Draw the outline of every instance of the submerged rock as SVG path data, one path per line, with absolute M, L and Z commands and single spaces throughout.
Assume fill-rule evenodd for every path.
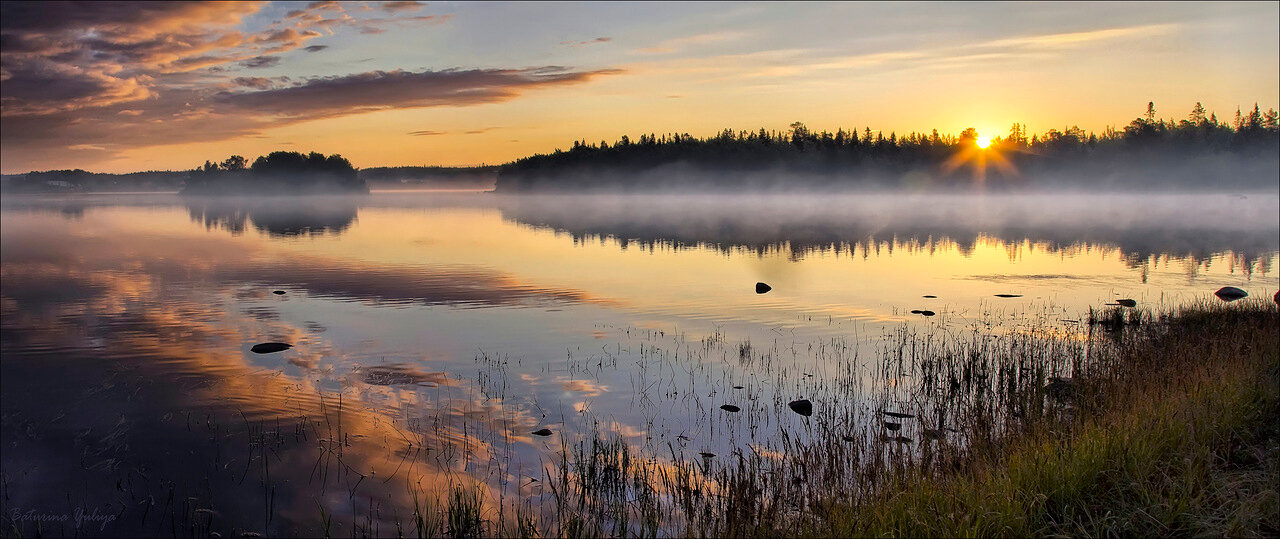
M 532 432 L 531 434 L 544 437 L 549 436 L 554 433 L 550 429 L 545 428 Z
M 736 413 L 740 411 L 740 409 L 738 406 L 727 404 L 720 406 L 720 408 L 728 412 Z
M 1248 296 L 1247 292 L 1239 288 L 1227 286 L 1229 287 L 1224 287 L 1215 292 L 1215 295 L 1222 300 L 1228 302 L 1237 300 Z
M 249 351 L 260 354 L 264 354 L 278 352 L 292 348 L 291 344 L 275 342 L 270 342 L 266 343 L 254 344 Z
M 757 282 L 755 286 L 755 290 L 757 294 L 763 294 L 769 292 L 772 288 L 771 286 L 763 282 Z
M 1116 302 L 1118 305 L 1126 307 L 1137 307 L 1137 302 L 1132 299 L 1117 299 Z
M 1022 295 L 1020 294 L 996 294 L 993 296 L 1003 298 L 1013 298 L 1022 297 Z
M 274 290 L 272 293 L 276 295 L 285 295 L 286 293 L 285 291 L 281 290 Z
M 806 399 L 800 399 L 788 403 L 788 407 L 796 413 L 806 417 L 812 416 L 812 403 Z

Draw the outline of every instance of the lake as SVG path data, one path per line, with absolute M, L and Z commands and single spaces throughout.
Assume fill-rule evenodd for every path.
M 379 192 L 355 199 L 184 199 L 172 194 L 5 196 L 0 214 L 0 386 L 4 519 L 23 534 L 112 536 L 241 534 L 286 535 L 409 535 L 415 503 L 446 493 L 451 485 L 478 485 L 491 512 L 544 507 L 553 496 L 547 479 L 577 443 L 601 437 L 620 439 L 649 459 L 728 459 L 745 452 L 766 453 L 781 437 L 807 437 L 805 418 L 786 409 L 789 400 L 811 398 L 816 415 L 919 407 L 883 385 L 882 358 L 904 334 L 949 335 L 1037 332 L 1070 340 L 1090 330 L 1089 313 L 1125 298 L 1155 312 L 1206 299 L 1226 285 L 1269 299 L 1280 285 L 1280 198 L 1273 194 L 693 196 L 503 196 L 490 193 Z M 283 352 L 255 353 L 254 344 L 291 344 Z M 757 295 L 757 281 L 773 288 Z

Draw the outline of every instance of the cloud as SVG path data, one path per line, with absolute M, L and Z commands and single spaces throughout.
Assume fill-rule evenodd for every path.
M 281 58 L 274 56 L 257 56 L 240 62 L 240 65 L 247 68 L 263 68 L 272 67 L 279 64 Z
M 311 52 L 312 53 L 321 51 L 326 49 L 329 47 L 326 45 L 313 45 L 302 48 L 307 52 Z
M 449 133 L 444 131 L 423 130 L 410 132 L 408 134 L 412 136 L 428 136 L 443 135 Z
M 1146 37 L 1169 34 L 1177 30 L 1180 26 L 1176 24 L 1158 24 L 1104 29 L 1076 32 L 1047 34 L 1000 39 L 974 44 L 968 47 L 981 48 L 1064 48 L 1084 45 L 1097 42 L 1114 40 L 1123 38 Z
M 411 11 L 420 9 L 426 5 L 424 2 L 412 1 L 391 1 L 379 3 L 379 7 L 384 11 L 390 12 Z
M 712 32 L 665 40 L 653 47 L 639 49 L 635 52 L 650 54 L 662 54 L 676 52 L 687 48 L 692 45 L 704 45 L 714 43 L 738 40 L 748 36 L 745 32 L 731 31 Z
M 317 78 L 295 86 L 254 92 L 222 92 L 212 98 L 218 105 L 241 113 L 264 114 L 288 118 L 317 118 L 343 116 L 356 113 L 387 109 L 444 106 L 460 106 L 507 101 L 530 89 L 581 83 L 599 76 L 617 74 L 620 70 L 573 71 L 557 66 L 539 68 L 450 70 L 413 72 L 400 70 L 390 71 L 374 71 L 344 76 Z
M 606 43 L 612 41 L 612 38 L 608 37 L 598 37 L 594 39 L 581 41 L 561 41 L 559 45 L 574 47 L 578 47 L 600 43 Z

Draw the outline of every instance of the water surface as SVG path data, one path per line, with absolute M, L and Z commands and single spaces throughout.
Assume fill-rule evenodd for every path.
M 542 485 L 565 445 L 600 433 L 622 437 L 649 455 L 731 454 L 758 448 L 800 420 L 784 402 L 811 396 L 820 415 L 823 383 L 869 374 L 887 335 L 905 326 L 923 331 L 1010 331 L 1026 324 L 1051 325 L 1066 336 L 1081 331 L 1088 310 L 1128 297 L 1149 309 L 1170 309 L 1231 285 L 1268 298 L 1277 291 L 1280 199 L 1274 194 L 1161 195 L 734 197 L 504 197 L 486 193 L 396 193 L 351 198 L 184 200 L 174 195 L 5 196 L 0 214 L 0 349 L 5 523 L 23 532 L 58 530 L 93 535 L 322 534 L 327 516 L 333 533 L 395 535 L 413 512 L 413 495 L 439 493 L 450 484 L 479 483 L 495 507 L 547 499 Z M 292 344 L 283 352 L 256 355 L 249 348 L 264 341 Z M 867 393 L 868 409 L 884 406 L 883 398 Z M 753 292 L 757 280 L 773 286 L 767 295 Z M 742 407 L 737 415 L 720 411 L 722 403 Z

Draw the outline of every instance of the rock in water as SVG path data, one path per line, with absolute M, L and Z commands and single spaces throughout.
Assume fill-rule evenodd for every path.
M 1022 297 L 1022 295 L 1020 294 L 995 294 L 995 297 L 1006 298 L 1011 298 Z
M 286 293 L 285 291 L 281 290 L 274 290 L 272 293 L 276 295 L 285 295 Z
M 887 416 L 902 419 L 914 418 L 916 415 L 910 414 L 890 411 L 886 411 L 882 413 Z
M 699 452 L 700 453 L 698 454 L 704 458 L 713 458 L 717 455 L 715 453 L 707 452 Z
M 911 310 L 910 313 L 913 314 L 921 314 L 922 312 L 923 311 L 916 309 L 918 310 Z
M 929 317 L 934 316 L 936 313 L 930 310 L 923 310 L 918 313 L 924 316 Z
M 812 415 L 812 403 L 806 399 L 801 399 L 788 403 L 789 408 L 795 412 L 803 416 L 808 417 Z
M 531 434 L 539 436 L 549 436 L 553 433 L 550 429 L 545 428 L 532 432 Z
M 890 431 L 899 431 L 902 427 L 901 423 L 885 421 L 884 420 L 883 424 L 886 429 Z
M 1237 300 L 1248 296 L 1247 292 L 1239 288 L 1227 286 L 1229 287 L 1224 287 L 1215 292 L 1215 295 L 1222 300 L 1228 302 Z
M 740 409 L 738 406 L 727 404 L 720 406 L 720 408 L 728 412 L 736 413 L 740 411 Z
M 1137 307 L 1137 302 L 1132 299 L 1116 299 L 1117 304 L 1126 307 Z
M 935 299 L 938 297 L 935 295 L 925 295 L 921 297 L 925 298 Z
M 251 347 L 250 351 L 255 353 L 262 354 L 272 353 L 287 350 L 293 346 L 289 344 L 276 342 L 270 342 L 266 343 L 262 343 L 254 345 Z
M 769 292 L 772 288 L 767 284 L 763 282 L 757 282 L 755 286 L 755 290 L 757 294 L 763 294 Z

